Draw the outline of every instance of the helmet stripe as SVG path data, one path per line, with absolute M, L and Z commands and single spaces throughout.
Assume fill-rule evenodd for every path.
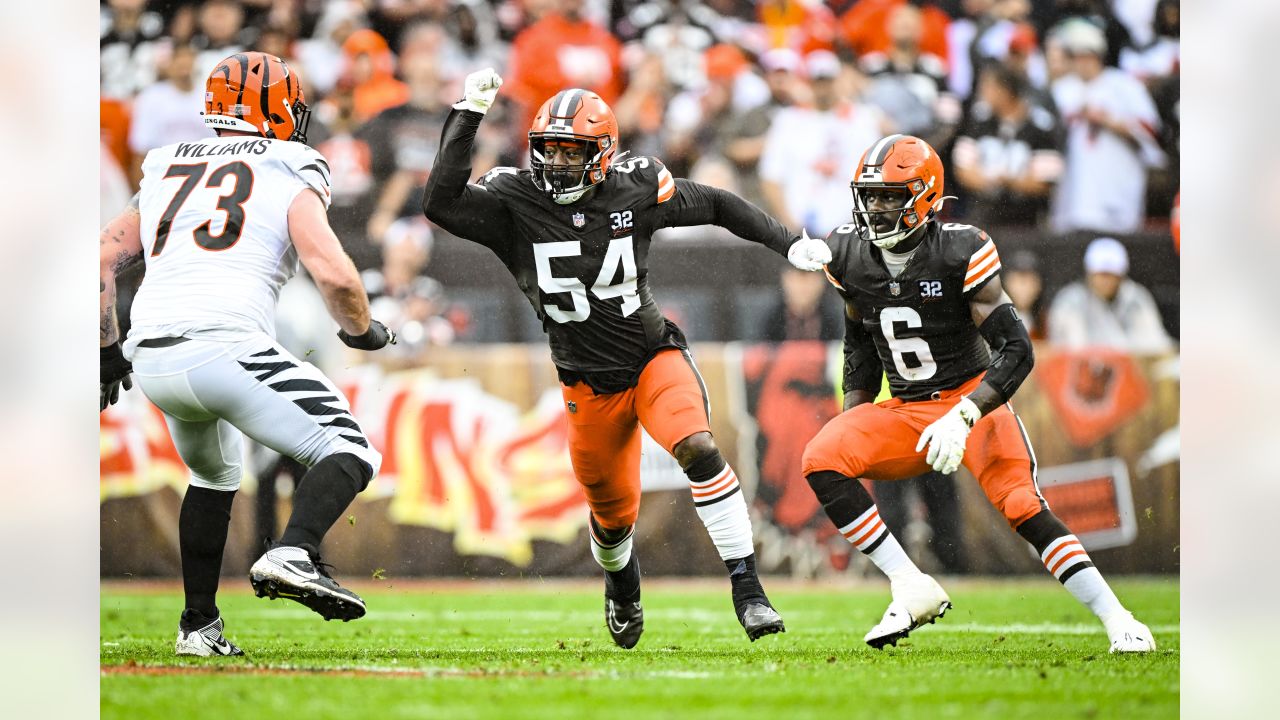
M 236 105 L 242 105 L 245 85 L 247 81 L 248 69 L 248 56 L 242 53 L 238 53 L 233 56 L 240 65 L 240 74 L 239 87 Z
M 265 59 L 262 63 L 262 79 L 260 93 L 260 104 L 263 116 L 270 123 L 271 117 L 270 105 L 268 100 L 269 96 L 270 78 L 269 80 L 271 62 Z
M 865 165 L 870 166 L 878 166 L 883 165 L 890 150 L 896 141 L 906 136 L 900 134 L 894 134 L 881 139 L 868 154 Z

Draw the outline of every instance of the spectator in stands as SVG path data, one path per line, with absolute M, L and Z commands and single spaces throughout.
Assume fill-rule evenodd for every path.
M 780 222 L 798 232 L 802 227 L 815 237 L 824 237 L 837 226 L 849 220 L 849 184 L 861 156 L 877 139 L 893 131 L 886 115 L 877 107 L 861 102 L 859 98 L 865 78 L 853 68 L 843 66 L 834 54 L 826 51 L 816 51 L 805 58 L 813 99 L 813 106 L 796 106 L 779 110 L 769 131 L 760 163 L 762 190 L 769 209 Z
M 314 147 L 325 157 L 331 169 L 331 203 L 328 214 L 331 226 L 350 255 L 365 255 L 360 267 L 372 264 L 371 249 L 365 238 L 368 220 L 372 212 L 372 189 L 374 185 L 371 147 L 359 134 L 360 125 L 355 116 L 353 85 L 349 80 L 339 83 L 313 110 L 313 122 L 321 118 L 329 130 L 327 137 L 314 143 Z
M 625 92 L 614 106 L 615 115 L 619 124 L 620 136 L 627 138 L 627 147 L 633 155 L 643 155 L 665 157 L 662 139 L 668 97 L 671 90 L 665 76 L 665 65 L 660 54 L 647 53 L 636 57 L 634 66 L 630 70 L 630 81 Z
M 513 42 L 506 85 L 503 89 L 503 96 L 512 98 L 522 109 L 515 117 L 517 132 L 523 134 L 531 124 L 538 107 L 560 90 L 571 87 L 579 87 L 597 92 L 606 103 L 614 104 L 620 96 L 623 88 L 620 43 L 608 30 L 587 20 L 583 11 L 584 0 L 554 0 L 552 11 L 520 33 Z
M 156 75 L 156 53 L 163 45 L 164 22 L 160 15 L 146 10 L 146 0 L 109 0 L 101 10 L 100 57 L 101 95 L 106 98 L 129 99 L 154 82 Z
M 444 35 L 446 43 L 440 59 L 442 77 L 448 80 L 460 80 L 477 68 L 492 67 L 501 74 L 505 72 L 509 48 L 507 44 L 499 39 L 497 26 L 492 7 L 483 0 L 459 0 L 450 11 L 445 27 Z
M 1131 36 L 1127 28 L 1116 16 L 1111 7 L 1112 0 L 1055 0 L 1052 8 L 1041 16 L 1044 22 L 1037 27 L 1041 36 L 1045 36 L 1050 29 L 1072 21 L 1084 20 L 1102 30 L 1104 38 L 1104 48 L 1101 54 L 1104 65 L 1108 67 L 1118 67 L 1121 49 L 1132 44 Z
M 976 81 L 977 68 L 971 56 L 975 41 L 984 30 L 996 21 L 990 12 L 996 0 L 960 0 L 960 13 L 948 24 L 946 38 L 949 54 L 947 58 L 948 72 L 948 86 L 952 93 L 962 101 L 966 101 L 973 94 Z
M 1043 292 L 1043 278 L 1040 271 L 1038 257 L 1030 250 L 1020 250 L 1012 253 L 1004 261 L 1000 276 L 1005 289 L 1033 340 L 1042 340 L 1046 338 L 1045 307 Z
M 839 29 L 837 20 L 831 10 L 822 3 L 799 0 L 756 0 L 757 17 L 765 32 L 765 48 L 789 48 L 804 54 L 819 50 L 834 51 L 836 38 Z
M 900 6 L 908 4 L 908 0 L 859 0 L 839 20 L 839 36 L 842 43 L 858 57 L 873 52 L 887 52 L 893 44 L 888 32 L 887 20 L 890 12 Z M 947 30 L 951 17 L 930 0 L 909 0 L 923 11 L 924 30 L 920 43 L 921 51 L 943 58 L 948 57 Z
M 189 42 L 199 51 L 193 64 L 200 77 L 206 77 L 219 62 L 228 56 L 246 49 L 256 40 L 255 33 L 245 27 L 244 8 L 235 0 L 205 0 L 199 10 L 197 31 Z
M 342 47 L 347 38 L 354 32 L 368 23 L 362 6 L 355 0 L 334 0 L 326 4 L 318 20 L 311 37 L 300 42 L 298 53 L 304 67 L 305 77 L 312 88 L 316 90 L 319 96 L 326 96 L 336 85 L 345 65 Z
M 733 114 L 766 102 L 768 97 L 767 85 L 749 69 L 749 63 L 741 50 L 731 45 L 718 45 L 709 49 L 704 57 L 705 81 L 699 87 L 679 93 L 671 99 L 666 111 L 663 160 L 675 176 L 690 176 L 696 163 L 705 156 L 720 157 L 723 153 L 722 143 Z
M 701 86 L 706 77 L 700 70 L 705 52 L 718 42 L 715 26 L 720 22 L 719 14 L 697 1 L 657 0 L 637 4 L 618 25 L 629 45 L 661 58 L 665 77 L 677 90 L 688 90 Z
M 1164 155 L 1155 139 L 1159 121 L 1151 96 L 1139 81 L 1119 69 L 1103 66 L 1107 43 L 1100 28 L 1085 20 L 1073 19 L 1054 31 L 1071 60 L 1072 73 L 1057 80 L 1053 86 L 1054 99 L 1066 123 L 1066 170 L 1054 197 L 1053 226 L 1056 231 L 1090 230 L 1102 233 L 1132 233 L 1142 228 L 1148 168 L 1163 165 Z
M 148 150 L 181 141 L 190 141 L 213 136 L 213 132 L 204 126 L 201 114 L 204 101 L 204 88 L 197 86 L 193 74 L 197 52 L 189 45 L 176 45 L 166 62 L 161 62 L 164 78 L 143 90 L 135 100 L 129 130 L 129 147 L 133 155 L 133 165 L 130 175 L 132 183 L 136 188 L 141 176 L 141 164 Z
M 966 201 L 966 221 L 982 227 L 1014 224 L 1025 225 L 1037 224 L 1047 212 L 1049 195 L 1063 172 L 1060 132 L 1056 118 L 1047 110 L 1027 103 L 1028 85 L 1025 78 L 1007 66 L 991 63 L 980 74 L 978 101 L 972 104 L 969 118 L 955 143 L 951 168 Z
M 342 45 L 344 60 L 344 77 L 349 78 L 353 85 L 355 116 L 358 122 L 365 122 L 384 110 L 405 103 L 409 97 L 409 88 L 395 77 L 395 57 L 385 39 L 375 31 L 368 29 L 360 29 L 351 33 Z
M 910 4 L 904 4 L 890 10 L 887 15 L 887 32 L 891 44 L 887 50 L 868 53 L 860 58 L 861 69 L 871 80 L 868 98 L 878 99 L 877 87 L 885 85 L 896 85 L 904 92 L 898 93 L 910 102 L 892 105 L 878 103 L 890 116 L 901 132 L 922 137 L 934 147 L 946 147 L 961 118 L 960 103 L 948 88 L 945 59 L 923 51 L 920 46 L 924 33 L 924 16 L 920 8 Z
M 770 342 L 816 340 L 829 342 L 839 340 L 843 337 L 843 323 L 839 302 L 827 302 L 838 297 L 827 291 L 827 280 L 823 274 L 799 271 L 792 268 L 785 268 L 782 273 L 779 285 L 780 292 L 776 303 L 766 316 L 760 339 Z
M 1074 349 L 1102 346 L 1138 353 L 1161 353 L 1173 348 L 1173 342 L 1165 330 L 1160 313 L 1150 292 L 1127 276 L 1129 261 L 1125 247 L 1114 238 L 1102 237 L 1090 242 L 1084 258 L 1085 278 L 1063 288 L 1054 299 L 1050 307 L 1048 324 L 1049 340 L 1055 346 Z
M 414 48 L 428 34 L 440 34 L 440 28 L 432 23 L 415 26 L 405 37 L 406 52 L 401 61 L 401 69 L 406 81 L 409 96 L 407 101 L 384 111 L 367 123 L 357 134 L 372 150 L 372 169 L 375 185 L 373 192 L 374 200 L 367 226 L 367 236 L 375 251 L 366 257 L 352 257 L 361 269 L 381 263 L 376 251 L 389 227 L 400 218 L 421 216 L 420 204 L 427 178 L 435 159 L 444 123 L 450 109 L 448 100 L 443 94 L 443 83 L 439 73 L 438 56 L 430 50 L 431 42 L 424 48 Z M 480 158 L 481 167 L 490 167 L 494 158 Z
M 770 93 L 768 101 L 745 112 L 736 113 L 723 129 L 724 155 L 733 165 L 738 175 L 740 195 L 758 205 L 765 204 L 759 181 L 758 164 L 763 153 L 768 132 L 778 112 L 808 98 L 809 90 L 800 77 L 801 57 L 790 48 L 776 48 L 762 55 L 760 61 Z
M 1121 49 L 1119 64 L 1120 68 L 1142 80 L 1151 88 L 1159 79 L 1175 74 L 1180 61 L 1180 9 L 1179 0 L 1157 0 L 1148 41 L 1131 47 Z

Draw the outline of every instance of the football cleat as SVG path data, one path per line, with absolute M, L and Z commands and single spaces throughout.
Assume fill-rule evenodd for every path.
M 876 649 L 881 649 L 886 645 L 896 645 L 898 641 L 909 636 L 910 632 L 924 624 L 931 624 L 943 616 L 952 605 L 947 594 L 931 576 L 922 573 L 897 580 L 891 581 L 892 600 L 879 623 L 864 636 L 864 642 Z
M 763 602 L 749 602 L 739 613 L 739 620 L 747 634 L 748 638 L 753 642 L 759 638 L 767 635 L 785 632 L 785 626 L 782 619 L 775 609 Z
M 175 648 L 176 654 L 180 656 L 244 656 L 243 651 L 226 639 L 223 634 L 224 623 L 220 615 L 211 620 L 197 610 L 188 608 L 182 613 Z
M 277 545 L 268 549 L 250 568 L 250 583 L 258 597 L 285 598 L 299 602 L 319 614 L 327 620 L 340 619 L 344 622 L 362 617 L 366 611 L 366 605 L 359 596 L 334 581 L 316 552 L 308 548 Z
M 640 601 L 631 602 L 619 601 L 606 597 L 605 611 L 606 617 L 606 625 L 612 638 L 617 645 L 625 649 L 631 649 L 637 644 L 643 631 L 643 611 Z
M 1138 621 L 1129 612 L 1125 612 L 1120 615 L 1113 616 L 1104 622 L 1110 641 L 1110 653 L 1140 653 L 1151 652 L 1156 649 L 1156 643 L 1152 634 L 1146 625 Z

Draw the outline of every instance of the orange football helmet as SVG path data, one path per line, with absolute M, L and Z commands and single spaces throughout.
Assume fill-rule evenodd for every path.
M 249 132 L 269 138 L 305 142 L 311 112 L 304 101 L 300 78 L 279 57 L 256 51 L 235 54 L 219 62 L 206 81 L 204 124 L 209 128 Z
M 853 218 L 875 245 L 886 250 L 890 249 L 934 217 L 944 202 L 944 174 L 943 165 L 937 153 L 927 142 L 914 136 L 895 134 L 881 139 L 865 152 L 859 161 L 854 179 L 851 184 L 854 201 Z M 889 210 L 871 211 L 865 194 L 868 190 L 888 188 L 900 191 L 904 203 L 900 206 Z M 891 229 L 877 231 L 876 227 L 886 220 L 890 221 Z
M 577 200 L 592 186 L 604 181 L 619 141 L 618 123 L 612 110 L 595 92 L 575 88 L 562 91 L 546 101 L 538 110 L 529 134 L 530 164 L 535 182 L 558 203 L 566 204 Z M 576 165 L 551 164 L 547 162 L 546 146 L 550 142 L 580 144 L 583 149 L 584 162 Z

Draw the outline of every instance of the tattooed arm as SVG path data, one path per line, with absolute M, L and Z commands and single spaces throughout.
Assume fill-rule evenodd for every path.
M 103 228 L 100 235 L 100 347 L 106 347 L 119 341 L 119 330 L 116 314 L 116 276 L 133 264 L 143 260 L 143 251 L 140 236 L 140 223 L 139 200 L 136 194 L 126 208 Z

